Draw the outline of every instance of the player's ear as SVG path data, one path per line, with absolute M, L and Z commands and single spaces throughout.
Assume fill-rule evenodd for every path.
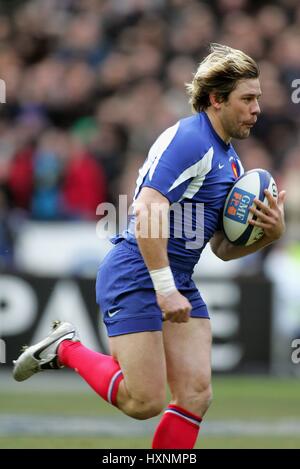
M 221 107 L 221 103 L 218 96 L 214 93 L 210 93 L 209 96 L 210 101 L 211 105 L 214 109 L 219 110 Z

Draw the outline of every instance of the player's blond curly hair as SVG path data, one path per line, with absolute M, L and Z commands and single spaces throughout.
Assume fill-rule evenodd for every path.
M 221 44 L 213 43 L 210 46 L 210 54 L 200 63 L 191 83 L 186 84 L 187 91 L 190 98 L 190 102 L 194 111 L 199 112 L 207 109 L 210 105 L 210 101 L 209 94 L 213 92 L 219 102 L 226 101 L 229 95 L 236 87 L 238 80 L 253 78 L 258 78 L 259 74 L 259 70 L 258 66 L 254 60 L 243 52 Z

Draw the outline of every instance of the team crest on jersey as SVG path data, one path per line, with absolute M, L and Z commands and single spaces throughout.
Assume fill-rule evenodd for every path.
M 231 163 L 231 167 L 234 175 L 236 179 L 239 177 L 237 166 L 235 162 L 233 160 Z
M 232 193 L 225 210 L 225 216 L 233 220 L 243 224 L 246 224 L 248 218 L 249 212 L 249 208 L 252 206 L 255 195 L 239 188 L 236 188 Z

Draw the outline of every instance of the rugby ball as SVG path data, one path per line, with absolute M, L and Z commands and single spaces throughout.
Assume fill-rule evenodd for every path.
M 235 245 L 241 245 L 248 246 L 259 240 L 264 234 L 263 229 L 254 226 L 248 223 L 252 218 L 256 219 L 256 216 L 252 214 L 249 210 L 252 206 L 255 206 L 254 199 L 256 198 L 268 205 L 268 201 L 264 193 L 265 188 L 269 190 L 273 197 L 278 198 L 278 193 L 277 186 L 272 176 L 268 171 L 261 169 L 255 169 L 246 172 L 236 180 L 227 197 L 223 212 L 223 230 L 228 240 Z

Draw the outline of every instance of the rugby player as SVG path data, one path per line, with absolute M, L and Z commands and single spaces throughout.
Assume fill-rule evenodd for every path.
M 103 398 L 126 414 L 137 419 L 147 419 L 164 412 L 154 435 L 152 447 L 158 449 L 192 449 L 196 443 L 200 424 L 212 400 L 211 377 L 211 328 L 207 307 L 192 279 L 193 269 L 208 241 L 214 253 L 223 260 L 235 259 L 255 252 L 279 239 L 284 231 L 284 191 L 280 192 L 277 200 L 267 191 L 268 206 L 257 200 L 257 209 L 251 209 L 258 219 L 251 223 L 264 229 L 264 236 L 252 246 L 234 246 L 226 240 L 221 229 L 221 217 L 226 197 L 235 180 L 243 171 L 242 164 L 231 143 L 231 138 L 246 139 L 260 114 L 259 99 L 261 92 L 258 67 L 254 60 L 241 51 L 218 44 L 212 44 L 210 53 L 200 64 L 191 82 L 187 87 L 194 113 L 163 132 L 152 146 L 145 162 L 139 173 L 134 199 L 134 216 L 125 232 L 113 238 L 114 246 L 100 266 L 96 284 L 97 298 L 109 336 L 111 356 L 89 350 L 80 341 L 76 327 L 69 323 L 57 323 L 49 337 L 29 348 L 16 360 L 13 374 L 16 380 L 21 381 L 44 369 L 67 367 L 73 369 Z M 190 216 L 182 224 L 189 224 L 189 230 L 184 229 L 181 236 L 175 236 L 176 213 L 168 218 L 168 208 L 176 203 L 180 208 L 188 204 Z M 202 242 L 188 247 L 189 233 L 202 234 Z M 204 206 L 202 226 L 197 226 L 197 206 Z M 166 387 L 168 383 L 172 401 L 166 406 Z M 169 224 L 167 236 L 162 227 L 167 219 Z M 156 227 L 155 237 L 150 231 L 151 226 Z

